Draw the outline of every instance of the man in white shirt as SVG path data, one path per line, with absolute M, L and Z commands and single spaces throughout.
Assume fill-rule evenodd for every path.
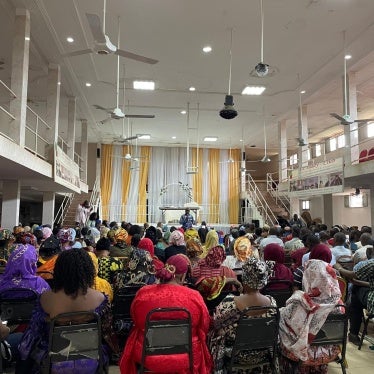
M 282 240 L 279 236 L 280 234 L 280 227 L 274 226 L 272 227 L 271 227 L 269 231 L 269 235 L 261 241 L 260 246 L 260 250 L 263 251 L 263 250 L 268 244 L 273 243 L 279 244 L 282 248 L 284 248 L 284 244 Z
M 340 257 L 343 256 L 352 256 L 351 250 L 343 245 L 346 243 L 346 236 L 343 232 L 339 232 L 334 235 L 334 246 L 332 249 L 332 253 L 338 263 Z
M 368 233 L 363 233 L 360 237 L 360 241 L 362 245 L 359 249 L 357 249 L 353 256 L 354 263 L 356 264 L 359 262 L 367 259 L 366 252 L 366 251 L 368 247 L 373 247 L 373 241 L 371 235 Z

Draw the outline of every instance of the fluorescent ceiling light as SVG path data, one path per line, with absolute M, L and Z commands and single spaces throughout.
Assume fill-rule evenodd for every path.
M 303 90 L 299 92 L 302 94 L 305 94 L 306 92 L 307 91 Z
M 218 138 L 216 137 L 204 137 L 204 138 L 203 140 L 207 142 L 213 142 L 217 141 Z
M 172 136 L 172 139 L 176 139 L 176 136 Z
M 345 54 L 345 59 L 348 60 L 352 58 L 352 56 L 348 54 L 346 56 Z
M 180 113 L 184 115 L 188 112 L 186 110 L 182 110 Z
M 194 91 L 197 89 L 195 87 L 191 86 L 189 89 L 189 91 Z
M 261 95 L 264 91 L 266 88 L 263 86 L 247 86 L 243 89 L 242 94 L 243 95 Z
M 203 52 L 206 53 L 210 53 L 212 51 L 212 47 L 208 45 L 209 46 L 204 46 L 203 48 Z
M 148 134 L 141 134 L 137 135 L 138 137 L 138 139 L 148 140 L 152 137 Z
M 67 42 L 72 43 L 74 42 L 74 39 L 71 37 L 67 37 L 66 41 L 67 39 Z
M 155 82 L 153 81 L 133 81 L 133 87 L 134 89 L 143 90 L 154 90 L 155 88 Z
M 26 42 L 27 41 L 30 41 L 30 37 L 25 37 Z
M 87 82 L 85 83 L 86 87 L 91 87 L 92 84 L 89 82 Z

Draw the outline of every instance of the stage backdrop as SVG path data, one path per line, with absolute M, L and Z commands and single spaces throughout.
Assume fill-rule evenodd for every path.
M 126 146 L 114 145 L 102 145 L 101 174 L 101 194 L 103 219 L 141 223 L 162 221 L 162 213 L 159 206 L 183 206 L 187 204 L 199 206 L 198 216 L 200 223 L 203 219 L 208 223 L 237 224 L 239 217 L 240 176 L 240 150 L 200 149 L 191 148 L 188 156 L 186 148 L 154 147 L 138 147 L 137 149 Z M 138 160 L 127 160 L 123 157 L 128 151 Z M 198 169 L 197 173 L 193 174 L 187 173 L 187 167 L 191 170 Z M 187 165 L 187 156 L 190 160 Z

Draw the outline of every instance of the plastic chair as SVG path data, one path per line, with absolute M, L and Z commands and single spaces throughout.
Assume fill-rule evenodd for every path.
M 90 359 L 97 361 L 97 369 L 94 373 L 104 373 L 101 342 L 101 322 L 100 317 L 97 313 L 88 311 L 83 312 L 65 313 L 58 315 L 52 319 L 50 325 L 49 339 L 48 356 L 41 364 L 42 373 L 46 374 L 51 372 L 53 364 L 58 362 L 84 360 Z
M 361 334 L 360 341 L 358 348 L 358 350 L 361 350 L 362 345 L 365 337 L 367 335 L 368 325 L 370 321 L 370 320 L 374 318 L 374 314 L 372 314 L 366 313 L 366 317 L 364 314 L 363 321 L 363 329 Z
M 361 163 L 367 161 L 368 157 L 368 153 L 367 149 L 364 149 L 360 151 L 359 156 L 359 163 Z
M 341 293 L 341 298 L 344 303 L 346 302 L 347 295 L 348 285 L 347 281 L 343 278 L 339 276 L 337 278 L 339 286 Z
M 293 293 L 293 283 L 287 280 L 271 280 L 273 281 L 269 281 L 267 285 L 259 292 L 264 295 L 269 295 L 273 297 L 276 301 L 278 307 L 283 307 L 286 305 L 286 301 L 290 298 Z M 276 285 L 280 285 L 281 284 L 285 285 L 285 287 L 281 289 L 272 289 L 272 286 Z
M 231 358 L 226 367 L 229 374 L 235 369 L 245 369 L 247 365 L 243 365 L 237 362 L 237 356 L 242 351 L 253 351 L 261 349 L 267 349 L 268 353 L 268 361 L 272 368 L 272 372 L 276 373 L 276 366 L 277 350 L 279 323 L 279 311 L 277 307 L 248 307 L 242 311 L 236 330 L 236 335 L 234 344 L 232 349 Z M 248 317 L 251 315 L 263 315 L 266 313 L 271 313 L 271 316 Z
M 171 307 L 169 308 L 159 308 L 151 310 L 147 315 L 145 325 L 143 346 L 141 363 L 140 364 L 139 373 L 152 372 L 146 368 L 147 358 L 149 356 L 160 355 L 164 356 L 180 354 L 186 354 L 186 366 L 184 370 L 189 370 L 191 374 L 193 370 L 192 343 L 192 325 L 190 312 L 187 309 L 178 307 Z M 178 317 L 176 319 L 169 317 L 175 313 Z

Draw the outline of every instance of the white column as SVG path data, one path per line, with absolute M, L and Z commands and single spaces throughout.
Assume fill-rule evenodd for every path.
M 3 183 L 2 208 L 2 215 L 1 226 L 4 228 L 13 229 L 13 227 L 19 224 L 20 197 L 20 186 L 21 184 L 19 180 L 4 180 Z
M 298 122 L 298 137 L 302 139 L 303 139 L 306 144 L 308 143 L 308 132 L 307 109 L 307 105 L 301 105 L 301 108 L 299 105 L 298 112 L 299 119 Z M 302 147 L 298 147 L 298 159 L 299 173 L 301 172 L 301 168 L 308 165 L 308 146 L 300 146 Z
M 43 200 L 42 219 L 42 223 L 45 224 L 49 224 L 53 226 L 54 221 L 55 201 L 55 193 L 53 192 L 43 192 Z
M 47 96 L 47 111 L 46 120 L 47 124 L 52 128 L 47 131 L 46 137 L 49 144 L 53 144 L 57 143 L 58 137 L 59 112 L 60 98 L 60 80 L 61 82 L 60 66 L 56 64 L 49 64 L 48 71 Z
M 348 166 L 352 163 L 358 163 L 359 157 L 358 134 L 358 123 L 353 123 L 350 125 L 344 126 L 344 131 L 346 144 L 345 149 L 345 162 Z M 347 101 L 347 108 L 349 116 L 352 120 L 356 120 L 358 115 L 357 112 L 357 95 L 356 80 L 356 76 L 355 72 L 349 72 L 347 75 L 347 90 L 348 94 Z M 345 99 L 343 94 L 343 108 L 345 108 L 344 101 Z M 344 78 L 343 80 L 343 86 L 344 84 Z
M 68 101 L 68 122 L 67 139 L 68 149 L 67 154 L 73 161 L 74 159 L 75 145 L 75 134 L 76 112 L 76 99 L 75 97 L 71 97 Z
M 88 129 L 87 120 L 82 118 L 81 123 L 82 127 L 81 132 L 81 163 L 82 173 L 81 178 L 83 182 L 87 183 L 87 166 L 88 146 Z
M 281 182 L 286 181 L 288 177 L 287 172 L 287 167 L 288 163 L 287 156 L 287 135 L 286 120 L 281 120 L 283 121 L 278 122 L 278 136 L 280 149 L 279 152 L 279 167 L 278 171 L 279 177 L 279 182 Z
M 9 132 L 10 137 L 18 144 L 23 147 L 25 144 L 25 136 L 27 95 L 28 81 L 29 57 L 30 31 L 30 14 L 28 10 L 24 9 L 16 9 L 16 14 L 14 26 L 15 32 L 13 39 L 12 64 L 11 79 L 11 88 L 17 97 L 10 102 L 10 112 L 16 117 L 15 121 L 11 122 Z

